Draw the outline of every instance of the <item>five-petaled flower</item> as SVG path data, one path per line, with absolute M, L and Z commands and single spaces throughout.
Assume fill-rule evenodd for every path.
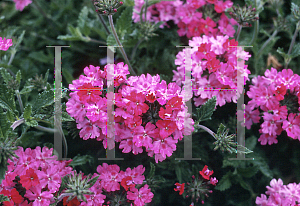
M 209 180 L 210 176 L 213 174 L 213 170 L 210 171 L 209 169 L 208 171 L 208 167 L 209 166 L 205 165 L 202 171 L 199 171 L 200 175 L 205 179 Z

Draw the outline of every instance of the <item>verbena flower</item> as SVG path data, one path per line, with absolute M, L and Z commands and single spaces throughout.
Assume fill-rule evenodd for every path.
M 300 184 L 292 183 L 287 184 L 289 185 L 283 185 L 283 181 L 279 178 L 278 180 L 274 179 L 271 180 L 270 185 L 271 186 L 266 186 L 267 189 L 266 194 L 261 194 L 261 196 L 256 198 L 256 202 L 255 202 L 258 206 L 273 205 L 277 205 L 292 206 L 300 204 Z
M 115 111 L 114 115 L 115 125 L 107 125 L 107 94 L 106 90 L 107 82 L 106 65 L 103 72 L 99 67 L 90 66 L 86 67 L 84 71 L 85 75 L 81 75 L 78 80 L 74 80 L 70 87 L 74 92 L 70 94 L 70 99 L 66 104 L 68 113 L 76 119 L 78 129 L 81 129 L 79 135 L 85 140 L 91 138 L 95 138 L 99 141 L 103 141 L 103 147 L 111 149 L 115 145 L 107 145 L 107 138 L 111 138 L 114 134 L 111 131 L 115 130 L 115 141 L 120 143 L 119 147 L 125 153 L 131 152 L 135 154 L 143 153 L 143 146 L 151 157 L 155 154 L 155 158 L 156 162 L 161 161 L 171 156 L 176 149 L 176 143 L 183 138 L 183 135 L 192 134 L 194 122 L 187 112 L 187 108 L 183 99 L 183 91 L 179 86 L 174 83 L 167 84 L 164 80 L 160 82 L 159 74 L 152 77 L 150 74 L 138 76 L 133 76 L 127 79 L 126 75 L 129 74 L 127 65 L 123 63 L 118 63 L 114 68 L 114 84 L 115 88 L 114 99 L 114 107 Z M 189 124 L 185 129 L 184 126 L 185 121 Z
M 239 47 L 235 47 L 238 43 L 233 40 L 229 40 L 229 36 L 218 36 L 214 37 L 205 36 L 201 37 L 193 37 L 193 39 L 189 41 L 189 46 L 191 46 L 191 64 L 192 83 L 195 105 L 197 106 L 201 105 L 214 96 L 217 96 L 217 105 L 222 106 L 227 102 L 237 102 L 237 99 L 242 92 L 242 87 L 237 85 L 244 85 L 244 80 L 248 80 L 248 75 L 251 72 L 247 69 L 247 65 L 241 68 L 238 64 L 238 60 L 245 62 L 250 57 L 249 53 L 244 51 Z M 182 86 L 185 82 L 185 66 L 186 62 L 185 55 L 186 49 L 184 49 L 176 55 L 175 64 L 178 65 L 177 70 L 173 70 L 174 75 L 173 78 L 177 85 Z M 240 78 L 237 78 L 239 74 Z
M 10 48 L 9 47 L 13 45 L 12 40 L 13 39 L 9 39 L 3 38 L 3 40 L 1 36 L 0 38 L 0 50 L 6 51 Z
M 300 76 L 293 73 L 291 69 L 285 69 L 280 72 L 273 68 L 266 70 L 265 75 L 256 77 L 252 81 L 253 85 L 250 85 L 250 90 L 246 93 L 251 99 L 246 106 L 246 114 L 248 118 L 246 120 L 247 129 L 250 129 L 252 122 L 259 123 L 258 108 L 262 112 L 263 122 L 259 131 L 262 134 L 258 140 L 263 145 L 269 144 L 270 145 L 278 142 L 276 138 L 284 129 L 289 137 L 300 140 L 300 115 L 299 117 L 300 105 L 299 90 Z

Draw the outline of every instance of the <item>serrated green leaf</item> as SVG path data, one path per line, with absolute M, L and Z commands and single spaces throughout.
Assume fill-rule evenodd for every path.
M 290 55 L 291 58 L 294 58 L 300 55 L 300 44 L 298 43 L 296 44 L 295 44 Z
M 29 86 L 24 86 L 23 89 L 18 93 L 22 94 L 25 94 L 31 92 L 34 88 L 34 86 L 32 85 L 27 85 Z
M 88 189 L 94 185 L 97 181 L 99 177 L 100 176 L 97 176 L 93 178 L 86 184 L 90 185 L 86 188 Z
M 279 47 L 277 50 L 277 51 L 283 58 L 287 58 L 288 56 L 284 51 L 284 49 Z
M 87 25 L 87 22 L 89 22 L 88 16 L 89 10 L 88 12 L 88 7 L 84 6 L 79 14 L 77 22 L 77 25 L 82 33 L 86 36 L 88 36 L 89 35 L 91 30 L 90 29 Z
M 2 67 L 1 69 L 0 67 L 0 72 L 2 77 L 4 81 L 7 85 L 12 81 L 13 81 L 13 77 L 6 69 Z
M 237 153 L 244 154 L 248 154 L 254 152 L 245 147 L 241 145 L 238 145 L 234 148 L 232 148 L 232 152 Z
M 28 104 L 25 108 L 24 111 L 23 116 L 25 120 L 25 121 L 29 121 L 31 116 L 32 110 L 32 106 Z
M 62 122 L 71 121 L 75 121 L 73 117 L 71 117 L 68 113 L 63 111 L 62 114 L 62 120 L 61 118 Z
M 150 171 L 148 175 L 148 177 L 149 179 L 153 177 L 155 174 L 155 166 L 151 161 L 150 164 Z
M 81 156 L 82 155 L 76 155 L 72 160 L 72 162 L 68 165 L 72 167 L 83 165 L 87 163 L 87 161 L 90 165 L 92 163 L 93 159 L 93 157 L 89 155 L 85 155 Z
M 121 14 L 118 18 L 116 22 L 116 28 L 118 35 L 122 36 L 119 38 L 121 39 L 123 35 L 124 36 L 126 32 L 130 30 L 132 26 L 132 13 L 133 7 L 126 7 L 126 8 Z
M 226 173 L 217 184 L 218 185 L 214 188 L 217 190 L 222 191 L 226 190 L 230 188 L 232 184 L 230 179 L 232 176 L 232 172 L 230 171 Z
M 245 168 L 237 168 L 237 172 L 242 176 L 247 178 L 251 178 L 253 176 L 258 172 L 258 168 L 256 167 L 249 167 Z
M 26 121 L 25 123 L 27 126 L 34 127 L 38 126 L 38 122 L 35 120 L 28 120 L 30 121 Z
M 29 57 L 35 60 L 36 61 L 43 63 L 49 63 L 50 60 L 51 62 L 51 57 L 47 56 L 43 51 L 38 51 L 36 52 L 30 52 L 28 56 Z
M 256 137 L 254 136 L 250 136 L 252 137 L 246 138 L 246 143 L 244 144 L 248 146 L 246 147 L 251 150 L 253 150 L 255 147 L 257 143 L 258 142 Z
M 36 98 L 32 107 L 32 111 L 36 113 L 38 111 L 42 108 L 46 106 L 48 106 L 54 103 L 54 95 L 53 91 L 49 90 L 46 90 L 42 92 L 43 93 L 38 94 L 37 98 Z
M 19 85 L 21 81 L 21 70 L 19 70 L 16 74 L 16 80 Z
M 70 35 L 60 35 L 56 38 L 58 39 L 68 41 L 81 41 L 81 38 L 76 36 Z
M 210 99 L 203 105 L 199 108 L 197 108 L 197 121 L 198 123 L 204 121 L 210 120 L 212 115 L 215 110 L 216 102 L 216 96 L 214 96 Z
M 5 113 L 6 118 L 12 123 L 15 121 L 15 115 L 11 110 L 7 110 Z
M 15 45 L 14 43 L 14 48 L 17 49 L 23 40 L 25 34 L 25 30 L 23 30 L 22 34 L 19 36 L 17 41 Z
M 110 36 L 109 34 L 106 41 L 108 46 L 118 46 L 118 45 L 113 35 L 114 34 L 110 34 Z
M 15 110 L 16 109 L 14 96 L 12 92 L 8 90 L 6 86 L 4 85 L 0 85 L 0 107 L 5 108 L 3 109 L 11 110 L 13 113 Z

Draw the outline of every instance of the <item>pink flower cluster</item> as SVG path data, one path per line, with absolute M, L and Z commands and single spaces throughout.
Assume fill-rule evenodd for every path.
M 165 26 L 169 27 L 166 22 L 172 20 L 173 20 L 176 25 L 179 21 L 179 19 L 177 15 L 176 8 L 182 6 L 183 2 L 179 0 L 174 0 L 176 1 L 162 1 L 153 5 L 149 6 L 147 9 L 146 20 L 151 22 L 155 22 L 156 23 L 160 21 L 165 21 L 164 25 L 160 25 L 160 28 L 163 28 Z M 135 4 L 132 18 L 135 23 L 140 22 L 140 13 L 142 8 L 146 1 L 142 0 L 135 0 Z M 143 7 L 143 11 L 142 20 L 145 21 L 145 10 Z
M 183 99 L 183 92 L 180 87 L 173 83 L 167 85 L 165 81 L 160 82 L 159 74 L 153 77 L 150 74 L 138 76 L 133 76 L 127 79 L 125 74 L 128 74 L 128 66 L 121 62 L 114 66 L 114 84 L 117 88 L 114 94 L 115 106 L 115 111 L 114 118 L 115 128 L 108 129 L 114 125 L 107 125 L 107 96 L 108 94 L 102 89 L 106 87 L 106 65 L 103 72 L 97 67 L 91 66 L 84 69 L 85 76 L 81 75 L 78 80 L 74 80 L 70 87 L 74 92 L 69 95 L 71 97 L 67 103 L 67 112 L 76 119 L 78 129 L 81 129 L 80 136 L 85 140 L 91 138 L 97 138 L 98 141 L 103 141 L 104 148 L 114 148 L 114 145 L 107 144 L 107 138 L 113 137 L 110 131 L 115 130 L 115 141 L 120 142 L 119 148 L 125 153 L 132 152 L 134 154 L 143 153 L 143 146 L 151 157 L 155 154 L 155 158 L 156 162 L 165 160 L 167 155 L 169 158 L 176 149 L 176 143 L 183 138 L 183 135 L 190 135 L 194 128 L 192 120 Z M 184 129 L 185 122 L 187 126 Z
M 72 168 L 67 166 L 70 161 L 57 161 L 57 156 L 52 155 L 53 148 L 49 149 L 47 147 L 32 149 L 28 148 L 24 151 L 23 147 L 18 147 L 20 148 L 14 152 L 20 158 L 13 157 L 13 161 L 9 159 L 8 171 L 6 172 L 5 177 L 0 186 L 0 193 L 10 197 L 10 201 L 3 202 L 5 206 L 14 204 L 15 203 L 20 206 L 42 206 L 49 205 L 53 199 L 53 194 L 57 192 L 60 186 L 62 177 L 68 174 L 72 171 Z
M 292 183 L 291 183 L 287 185 L 283 185 L 283 181 L 281 179 L 275 180 L 277 179 L 272 179 L 270 183 L 271 187 L 267 186 L 266 189 L 267 187 L 266 195 L 261 193 L 261 197 L 257 197 L 256 200 L 256 204 L 260 206 L 271 206 L 275 205 L 286 206 L 296 206 L 300 205 L 300 184 Z
M 156 23 L 160 21 L 165 21 L 165 23 L 159 27 L 163 28 L 163 26 L 168 26 L 167 21 L 173 20 L 174 22 L 179 28 L 178 33 L 180 37 L 185 35 L 189 38 L 196 36 L 207 35 L 227 35 L 233 37 L 235 31 L 232 25 L 236 25 L 237 23 L 234 19 L 230 18 L 230 20 L 225 14 L 225 10 L 231 7 L 233 3 L 229 0 L 224 1 L 222 0 L 188 0 L 183 5 L 183 1 L 176 0 L 174 1 L 162 1 L 153 5 L 149 6 L 147 9 L 147 20 Z M 140 22 L 140 12 L 145 2 L 144 0 L 135 0 L 135 5 L 133 14 L 133 18 L 134 22 Z M 210 10 L 214 12 L 214 17 L 210 16 L 206 16 L 206 11 Z M 146 20 L 143 14 L 142 16 L 143 20 Z
M 10 48 L 9 47 L 13 45 L 12 40 L 13 39 L 9 39 L 3 38 L 3 40 L 1 36 L 0 38 L 0 50 L 6 51 Z
M 14 6 L 16 6 L 16 10 L 23 11 L 23 9 L 27 6 L 32 3 L 32 0 L 12 0 L 14 1 L 16 5 Z
M 127 200 L 126 201 L 134 204 L 134 206 L 142 206 L 146 203 L 150 203 L 154 195 L 149 188 L 148 184 L 143 184 L 145 178 L 143 174 L 146 169 L 141 165 L 132 169 L 128 167 L 124 173 L 124 171 L 120 171 L 120 167 L 117 165 L 109 165 L 105 163 L 98 166 L 97 169 L 98 174 L 95 172 L 94 176 L 100 175 L 98 180 L 90 189 L 95 195 L 85 195 L 87 199 L 87 203 L 83 202 L 79 205 L 84 206 L 101 206 L 103 203 L 108 204 L 110 204 L 110 200 L 106 200 L 106 202 L 103 200 L 107 197 L 101 193 L 105 192 L 109 194 L 116 191 L 120 191 L 120 195 L 122 192 L 127 192 L 126 196 Z M 139 186 L 144 185 L 138 189 L 135 187 L 139 185 Z
M 214 96 L 217 96 L 217 105 L 222 106 L 227 102 L 231 102 L 232 101 L 236 103 L 239 96 L 242 92 L 244 87 L 239 85 L 245 85 L 245 81 L 250 73 L 247 67 L 244 63 L 251 55 L 247 52 L 243 51 L 243 48 L 237 47 L 238 43 L 234 39 L 230 40 L 228 36 L 224 36 L 210 37 L 205 35 L 202 37 L 194 37 L 189 42 L 191 57 L 192 90 L 195 96 L 194 100 L 196 106 L 201 105 Z M 184 49 L 176 55 L 175 64 L 179 66 L 176 71 L 173 70 L 174 75 L 173 80 L 180 86 L 185 83 L 186 66 L 186 49 Z
M 265 71 L 265 76 L 259 76 L 252 79 L 253 85 L 250 86 L 250 90 L 246 93 L 251 99 L 246 106 L 245 113 L 245 124 L 248 130 L 251 128 L 252 122 L 258 123 L 260 119 L 260 114 L 259 107 L 263 112 L 263 122 L 261 125 L 260 133 L 263 133 L 258 140 L 263 145 L 276 143 L 278 142 L 277 137 L 284 129 L 289 137 L 300 140 L 300 117 L 299 113 L 300 109 L 300 76 L 296 74 L 295 75 L 291 69 L 285 69 L 280 72 L 273 68 Z M 241 121 L 243 118 L 242 112 L 238 113 L 238 117 Z

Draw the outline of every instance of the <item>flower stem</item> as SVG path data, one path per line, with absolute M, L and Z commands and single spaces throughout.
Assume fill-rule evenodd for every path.
M 242 28 L 242 25 L 239 24 L 238 27 L 236 35 L 236 39 L 235 37 L 236 41 L 238 41 Z
M 293 36 L 292 39 L 289 49 L 287 55 L 288 56 L 291 54 L 293 46 L 294 46 L 296 38 L 298 34 L 299 30 L 298 25 L 299 24 L 298 22 Z M 286 70 L 290 61 L 287 61 L 285 65 L 285 68 Z
M 47 132 L 54 133 L 55 131 L 55 129 L 44 127 L 39 125 L 34 127 L 36 128 L 36 129 Z
M 215 136 L 215 133 L 208 128 L 202 125 L 198 125 L 200 124 L 196 125 L 198 127 L 206 131 L 212 136 L 215 137 L 213 138 L 217 140 Z
M 259 29 L 259 19 L 255 21 L 254 24 L 254 32 L 250 43 L 249 46 L 253 44 L 257 38 Z M 255 9 L 257 6 L 257 0 L 255 0 Z M 257 12 L 256 17 L 259 17 L 259 13 L 258 14 Z
M 15 93 L 16 93 L 20 108 L 20 109 L 23 114 L 24 110 L 24 109 L 21 97 L 18 89 L 17 91 L 16 89 Z
M 136 51 L 138 47 L 142 42 L 144 39 L 145 38 L 141 38 L 136 44 L 133 49 L 131 54 L 131 58 L 129 59 L 133 60 L 135 56 L 136 52 Z
M 57 29 L 55 23 L 54 25 L 55 21 L 53 21 L 53 19 L 48 16 L 45 12 L 38 4 L 36 1 L 37 0 L 32 0 L 33 4 L 32 3 L 33 7 L 34 7 L 45 17 L 51 26 L 55 29 Z
M 124 59 L 125 59 L 127 65 L 128 65 L 130 73 L 135 76 L 137 75 L 133 69 L 126 54 L 124 49 L 119 39 L 115 29 L 114 26 L 113 22 L 112 15 L 108 15 L 109 22 L 112 30 L 112 32 L 119 46 L 119 48 L 122 54 Z

